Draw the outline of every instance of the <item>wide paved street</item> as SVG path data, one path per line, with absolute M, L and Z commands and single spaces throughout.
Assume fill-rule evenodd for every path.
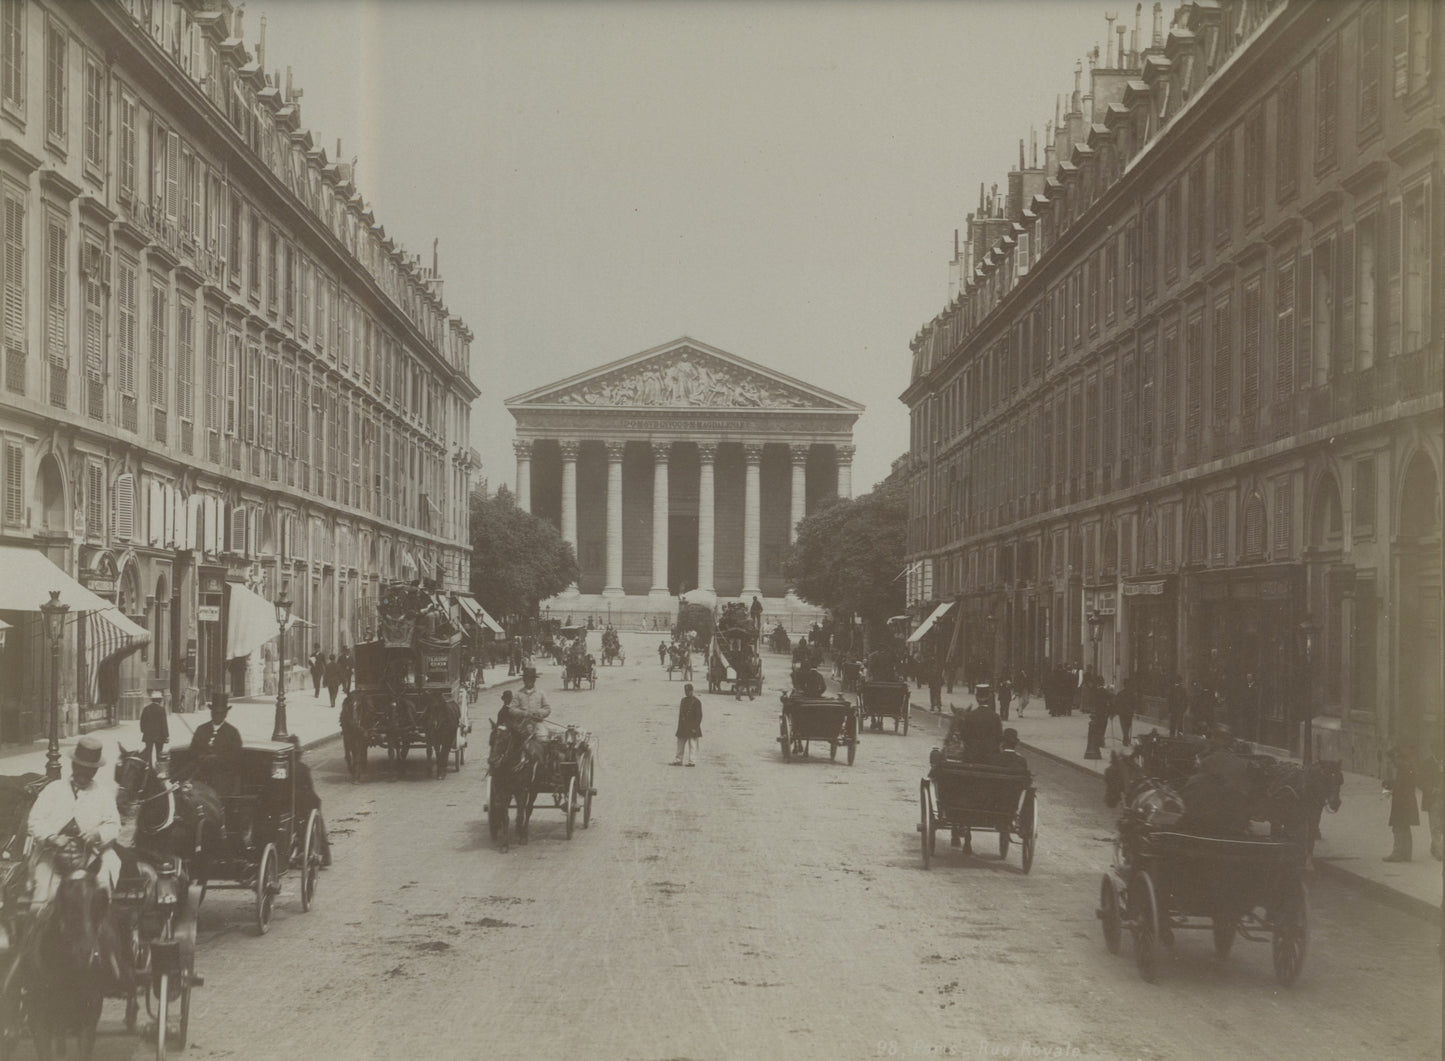
M 313 756 L 335 845 L 335 866 L 322 875 L 316 908 L 301 914 L 292 876 L 267 937 L 255 936 L 246 892 L 213 892 L 202 909 L 198 966 L 207 983 L 193 994 L 191 1058 L 851 1058 L 937 1054 L 1022 1057 L 1028 1048 L 1085 1057 L 1440 1057 L 1441 973 L 1433 929 L 1326 880 L 1311 881 L 1311 947 L 1302 981 L 1290 991 L 1275 986 L 1268 945 L 1239 942 L 1227 963 L 1216 962 L 1207 933 L 1181 937 L 1156 986 L 1141 982 L 1130 959 L 1106 953 L 1094 913 L 1100 873 L 1109 863 L 1112 820 L 1097 782 L 1065 767 L 1035 760 L 1043 832 L 1032 875 L 1021 874 L 1017 848 L 1001 863 L 988 836 L 975 859 L 944 851 L 927 873 L 919 862 L 917 784 L 935 740 L 932 718 L 905 736 L 866 734 L 853 767 L 820 758 L 784 765 L 774 739 L 785 660 L 766 659 L 767 694 L 758 702 L 704 695 L 704 737 L 698 769 L 671 768 L 679 681 L 667 682 L 652 641 L 631 643 L 625 668 L 601 668 L 596 691 L 562 692 L 556 667 L 541 669 L 554 717 L 590 728 L 598 744 L 597 796 L 591 828 L 566 841 L 562 813 L 538 805 L 529 846 L 494 850 L 482 815 L 482 756 L 439 783 L 417 769 L 400 781 L 377 761 L 367 784 L 349 783 L 337 743 Z M 141 1043 L 118 1033 L 119 1004 L 107 1006 L 100 1057 L 148 1057 Z M 475 713 L 481 741 L 499 698 L 492 692 Z

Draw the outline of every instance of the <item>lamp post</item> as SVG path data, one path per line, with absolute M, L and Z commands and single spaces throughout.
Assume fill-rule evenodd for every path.
M 45 631 L 50 643 L 50 712 L 45 774 L 48 779 L 59 779 L 61 775 L 59 741 L 59 686 L 60 648 L 68 605 L 59 601 L 60 591 L 51 589 L 49 601 L 40 606 Z
M 1303 671 L 1301 687 L 1304 706 L 1301 739 L 1301 758 L 1306 767 L 1312 763 L 1313 751 L 1312 729 L 1313 707 L 1312 699 L 1313 683 L 1313 656 L 1319 627 L 1307 616 L 1298 626 Z
M 272 741 L 282 741 L 290 739 L 287 731 L 285 678 L 286 668 L 285 637 L 286 628 L 291 616 L 292 602 L 285 587 L 274 602 L 275 613 L 279 628 L 278 647 L 278 687 Z
M 1099 660 L 1102 616 L 1097 609 L 1091 608 L 1085 617 L 1089 628 L 1089 634 L 1093 649 L 1093 667 L 1095 674 L 1099 676 Z

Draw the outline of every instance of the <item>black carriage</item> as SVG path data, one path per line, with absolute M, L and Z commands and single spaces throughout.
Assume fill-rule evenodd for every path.
M 303 912 L 312 908 L 322 856 L 322 826 L 319 808 L 307 777 L 301 781 L 304 766 L 299 747 L 290 741 L 245 741 L 237 769 L 238 793 L 222 796 L 225 812 L 225 844 L 205 847 L 190 866 L 193 878 L 201 884 L 200 903 L 211 889 L 238 889 L 253 892 L 256 930 L 265 935 L 286 873 L 297 871 L 297 897 Z M 171 752 L 172 771 L 178 776 L 186 774 L 190 757 L 189 749 L 177 748 Z
M 708 692 L 721 692 L 729 685 L 736 700 L 746 694 L 750 699 L 761 695 L 763 678 L 761 660 L 757 647 L 757 638 L 751 629 L 719 627 L 715 632 L 708 650 Z
M 437 639 L 414 636 L 398 641 L 376 640 L 355 645 L 354 687 L 343 703 L 340 719 L 345 760 L 353 778 L 358 779 L 365 775 L 369 748 L 382 748 L 398 771 L 413 749 L 421 749 L 441 777 L 451 758 L 457 771 L 465 762 L 465 716 L 461 709 L 461 653 L 459 636 Z
M 1108 951 L 1118 954 L 1123 930 L 1131 932 L 1136 965 L 1143 980 L 1153 982 L 1159 971 L 1158 948 L 1173 945 L 1175 931 L 1211 930 L 1217 957 L 1227 957 L 1236 938 L 1271 943 L 1275 976 L 1280 985 L 1292 986 L 1302 970 L 1308 943 L 1308 900 L 1304 882 L 1306 848 L 1301 844 L 1259 838 L 1241 839 L 1208 837 L 1152 828 L 1127 813 L 1121 822 L 1113 868 L 1101 878 L 1099 916 Z
M 601 639 L 602 649 L 602 665 L 609 666 L 614 664 L 621 665 L 625 664 L 625 653 L 622 647 L 619 634 L 615 629 L 609 627 L 604 632 Z
M 895 733 L 900 731 L 906 736 L 909 728 L 910 704 L 910 691 L 907 682 L 868 681 L 862 683 L 858 691 L 861 716 L 874 731 L 882 731 L 884 719 L 892 719 Z
M 595 689 L 597 675 L 595 658 L 590 654 L 570 655 L 564 663 L 563 682 L 563 690 L 574 689 L 580 691 L 585 683 L 588 689 Z
M 568 726 L 542 739 L 543 750 L 536 774 L 536 787 L 533 791 L 532 804 L 534 809 L 538 795 L 550 794 L 552 807 L 565 813 L 565 838 L 572 839 L 579 814 L 584 830 L 590 826 L 593 798 L 597 793 L 595 782 L 596 743 L 591 734 L 573 725 Z M 494 804 L 493 775 L 487 775 L 483 811 L 488 817 L 491 839 L 496 842 L 506 837 L 508 807 Z
M 850 767 L 855 761 L 860 729 L 859 709 L 856 704 L 843 697 L 816 697 L 787 692 L 781 698 L 780 735 L 777 739 L 785 762 L 790 762 L 796 757 L 808 757 L 810 742 L 826 742 L 830 749 L 830 759 L 836 760 L 839 748 L 846 748 L 846 761 Z
M 923 866 L 929 868 L 936 853 L 936 833 L 944 829 L 970 847 L 974 830 L 997 832 L 999 857 L 1006 858 L 1012 840 L 1020 842 L 1022 872 L 1029 873 L 1033 864 L 1039 823 L 1037 795 L 1031 774 L 1026 770 L 948 759 L 937 753 L 929 774 L 920 783 L 920 830 Z

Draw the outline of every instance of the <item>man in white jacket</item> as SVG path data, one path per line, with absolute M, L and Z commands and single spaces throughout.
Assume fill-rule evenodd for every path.
M 71 777 L 49 783 L 35 800 L 28 817 L 28 832 L 34 843 L 31 862 L 32 902 L 37 907 L 49 903 L 73 860 L 84 846 L 101 852 L 101 865 L 98 879 L 101 889 L 113 890 L 122 863 L 113 846 L 121 831 L 114 787 L 96 779 L 97 771 L 105 762 L 100 738 L 85 734 L 71 753 Z

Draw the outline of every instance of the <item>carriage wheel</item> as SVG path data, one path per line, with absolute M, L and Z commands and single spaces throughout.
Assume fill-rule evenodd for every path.
M 1158 974 L 1158 910 L 1155 889 L 1147 871 L 1140 871 L 1129 890 L 1135 959 L 1141 978 L 1148 982 L 1154 982 Z
M 1291 986 L 1302 971 L 1307 949 L 1308 931 L 1308 899 L 1302 880 L 1296 882 L 1274 913 L 1272 945 L 1274 965 L 1277 981 L 1283 986 Z
M 268 931 L 276 894 L 279 889 L 279 871 L 277 851 L 273 843 L 268 842 L 263 848 L 257 871 L 255 887 L 255 912 L 258 934 L 263 935 Z
M 459 726 L 459 731 L 454 748 L 454 760 L 456 772 L 459 772 L 465 761 L 465 747 L 462 734 Z
M 853 740 L 848 743 L 847 748 L 847 765 L 852 766 L 856 758 L 857 742 L 856 735 Z
M 1027 800 L 1026 815 L 1027 832 L 1021 834 L 1022 869 L 1026 875 L 1031 871 L 1035 853 L 1038 830 L 1038 818 L 1037 797 L 1031 793 Z
M 595 772 L 592 758 L 589 752 L 584 756 L 585 770 L 579 769 L 579 775 L 585 778 L 582 793 L 583 802 L 582 819 L 583 830 L 589 828 L 591 815 L 593 795 L 593 784 Z
M 998 834 L 998 841 L 999 855 L 1000 859 L 1006 859 L 1010 845 L 1010 836 L 1007 825 L 999 827 Z
M 1236 935 L 1237 925 L 1236 919 L 1220 911 L 1214 916 L 1212 925 L 1215 953 L 1217 958 L 1222 961 L 1228 958 Z
M 300 870 L 300 896 L 302 911 L 307 912 L 313 904 L 322 858 L 320 846 L 320 816 L 318 810 L 312 809 L 306 821 Z
M 836 761 L 839 743 L 835 740 L 830 742 L 830 759 Z
M 1100 907 L 1097 914 L 1101 921 L 1105 943 L 1110 954 L 1117 954 L 1120 948 L 1121 934 L 1121 913 L 1117 886 L 1109 873 L 1102 876 L 1100 888 Z
M 780 723 L 782 754 L 785 762 L 790 762 L 792 757 L 792 736 L 788 719 L 784 714 Z
M 930 868 L 932 856 L 934 852 L 934 830 L 935 826 L 930 789 L 928 779 L 923 779 L 920 784 L 920 812 L 921 818 L 920 829 L 923 866 L 926 870 Z
M 157 996 L 156 1019 L 156 1061 L 166 1061 L 168 1042 L 168 1024 L 171 977 L 169 973 L 161 973 L 156 988 Z
M 566 838 L 570 840 L 573 836 L 578 809 L 576 798 L 577 779 L 575 775 L 568 779 L 566 798 Z

